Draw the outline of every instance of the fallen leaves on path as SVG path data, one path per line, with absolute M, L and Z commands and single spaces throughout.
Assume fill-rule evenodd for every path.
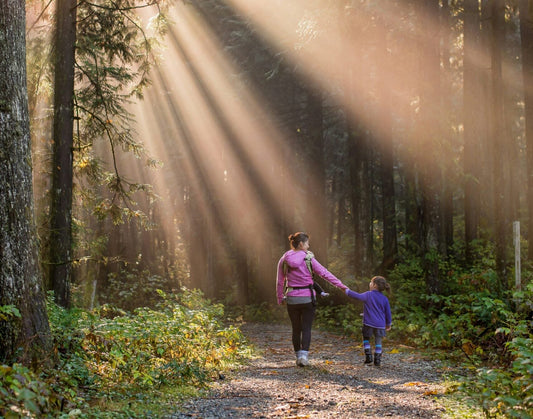
M 172 418 L 180 419 L 193 417 L 206 419 L 211 418 L 381 418 L 441 418 L 444 410 L 439 404 L 437 396 L 444 393 L 438 367 L 434 362 L 423 359 L 413 348 L 402 346 L 401 351 L 394 347 L 387 348 L 385 340 L 382 367 L 364 366 L 360 342 L 329 333 L 314 330 L 310 354 L 310 367 L 296 367 L 294 354 L 291 347 L 290 325 L 257 324 L 244 324 L 241 329 L 255 346 L 260 354 L 247 365 L 231 373 L 227 380 L 221 380 L 215 384 L 209 397 L 194 400 L 187 403 Z

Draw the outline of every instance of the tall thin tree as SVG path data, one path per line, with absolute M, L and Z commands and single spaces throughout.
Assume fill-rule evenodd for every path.
M 463 16 L 464 20 L 463 77 L 464 88 L 463 98 L 464 152 L 463 163 L 464 171 L 465 239 L 467 260 L 472 261 L 472 242 L 478 238 L 480 206 L 480 190 L 479 183 L 481 178 L 480 173 L 481 166 L 479 163 L 481 123 L 479 109 L 482 86 L 479 68 L 481 64 L 480 15 L 479 0 L 465 0 Z
M 533 261 L 533 2 L 530 0 L 521 0 L 519 5 L 520 9 L 520 26 L 521 40 L 522 62 L 523 81 L 524 91 L 526 138 L 528 184 L 527 189 L 528 215 L 528 239 L 530 244 L 528 248 L 528 258 Z
M 441 180 L 439 163 L 437 158 L 440 133 L 438 105 L 440 101 L 440 57 L 438 25 L 433 24 L 438 21 L 439 11 L 439 0 L 432 0 L 428 2 L 419 2 L 419 25 L 421 32 L 427 35 L 426 39 L 421 40 L 420 69 L 421 78 L 420 83 L 420 116 L 417 129 L 417 137 L 420 146 L 417 152 L 417 162 L 420 168 L 422 224 L 421 245 L 426 274 L 426 286 L 429 293 L 439 293 L 442 285 L 439 276 L 438 260 L 435 256 L 442 251 L 441 236 L 440 202 Z
M 380 22 L 378 32 L 379 36 L 378 51 L 379 90 L 378 95 L 380 104 L 381 126 L 380 144 L 382 196 L 383 232 L 383 258 L 381 266 L 384 272 L 393 267 L 396 261 L 398 254 L 396 222 L 396 202 L 394 180 L 394 148 L 392 126 L 392 119 L 391 96 L 390 88 L 386 81 L 386 71 L 390 71 L 391 66 L 390 54 L 388 46 L 388 33 L 386 24 Z
M 77 0 L 58 0 L 56 6 L 56 28 L 54 45 L 55 49 L 54 72 L 54 107 L 52 181 L 50 211 L 49 278 L 51 287 L 54 291 L 56 302 L 63 307 L 70 307 L 70 290 L 72 239 L 72 198 L 73 176 L 73 125 L 75 57 Z
M 505 174 L 505 158 L 506 154 L 505 145 L 506 134 L 504 124 L 504 84 L 502 70 L 502 57 L 505 39 L 505 0 L 493 0 L 491 4 L 491 21 L 492 25 L 491 40 L 491 90 L 492 94 L 491 109 L 491 144 L 493 173 L 494 179 L 493 185 L 494 207 L 494 238 L 496 246 L 496 267 L 499 278 L 500 291 L 506 290 L 507 274 L 507 247 L 509 235 L 508 231 L 510 225 L 506 211 L 506 199 L 508 195 L 505 187 L 506 183 Z

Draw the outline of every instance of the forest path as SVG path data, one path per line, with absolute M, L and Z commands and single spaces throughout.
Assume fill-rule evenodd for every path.
M 442 375 L 436 362 L 426 359 L 417 351 L 408 347 L 390 344 L 385 337 L 382 367 L 364 366 L 360 341 L 313 329 L 309 367 L 297 367 L 292 349 L 290 325 L 246 323 L 240 328 L 257 349 L 260 355 L 217 382 L 207 397 L 188 401 L 172 418 L 358 418 L 442 418 L 445 410 L 439 402 L 439 395 L 443 395 Z

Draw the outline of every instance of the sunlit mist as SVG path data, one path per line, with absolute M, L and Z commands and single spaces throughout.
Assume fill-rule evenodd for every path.
M 291 179 L 296 176 L 313 180 L 313 172 L 294 173 L 290 167 L 291 151 L 286 140 L 292 133 L 283 131 L 267 107 L 253 89 L 239 77 L 239 69 L 225 51 L 219 36 L 193 5 L 183 2 L 173 8 L 171 15 L 172 24 L 161 55 L 161 61 L 145 100 L 136 105 L 139 133 L 149 152 L 164 165 L 163 170 L 150 172 L 150 179 L 161 196 L 164 212 L 161 222 L 170 237 L 175 234 L 178 213 L 201 220 L 214 247 L 225 252 L 224 231 L 232 230 L 233 246 L 243 252 L 250 246 L 261 247 L 261 240 L 280 234 L 289 235 L 281 221 L 291 217 L 291 210 L 300 194 Z M 391 127 L 383 123 L 384 107 L 393 105 L 396 116 L 415 115 L 419 112 L 421 97 L 425 97 L 425 105 L 436 116 L 446 113 L 439 97 L 432 97 L 433 90 L 425 92 L 419 77 L 435 66 L 433 51 L 438 50 L 440 25 L 437 16 L 419 11 L 420 22 L 410 25 L 404 23 L 412 14 L 412 4 L 399 2 L 370 10 L 361 2 L 351 6 L 331 6 L 331 2 L 322 1 L 322 7 L 310 7 L 308 1 L 229 0 L 228 4 L 246 20 L 250 20 L 264 40 L 290 60 L 296 71 L 345 110 L 346 117 L 372 131 L 374 140 L 391 139 Z M 376 97 L 376 93 L 387 91 L 387 99 Z M 481 62 L 487 59 L 481 53 L 474 56 Z

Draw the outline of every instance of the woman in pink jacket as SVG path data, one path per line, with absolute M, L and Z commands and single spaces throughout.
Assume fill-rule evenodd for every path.
M 307 265 L 306 258 L 310 261 L 313 272 L 344 291 L 347 287 L 317 261 L 309 250 L 309 236 L 305 233 L 299 232 L 289 236 L 291 249 L 282 256 L 277 266 L 277 298 L 278 304 L 287 303 L 287 308 L 292 327 L 292 340 L 298 366 L 309 366 L 308 355 L 311 339 L 311 330 L 315 312 L 315 291 L 313 287 L 313 281 L 312 274 Z

